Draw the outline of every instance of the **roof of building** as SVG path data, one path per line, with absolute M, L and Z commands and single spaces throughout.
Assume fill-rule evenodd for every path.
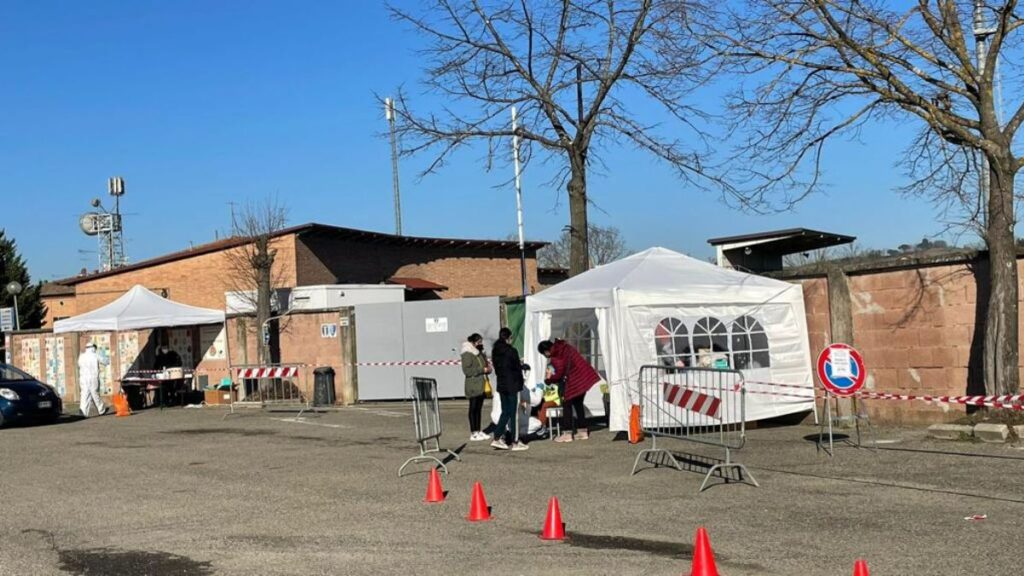
M 294 234 L 299 236 L 320 235 L 379 244 L 396 246 L 491 250 L 501 251 L 512 250 L 518 252 L 519 246 L 517 241 L 435 238 L 396 235 L 314 223 L 308 223 L 279 230 L 271 236 L 275 238 Z M 80 275 L 59 280 L 54 283 L 70 287 L 82 282 L 110 276 L 241 246 L 248 242 L 247 238 L 229 237 L 120 267 L 112 270 Z M 545 246 L 547 242 L 525 242 L 526 251 L 537 250 Z
M 762 245 L 769 244 L 782 253 L 792 253 L 813 250 L 853 242 L 857 237 L 803 228 L 788 229 L 709 239 L 708 243 L 713 246 L 718 246 L 730 244 L 757 243 Z
M 42 285 L 40 289 L 40 297 L 48 297 L 71 296 L 75 294 L 75 289 L 73 286 L 57 282 L 47 282 Z
M 396 285 L 404 285 L 407 290 L 414 291 L 442 291 L 449 290 L 447 286 L 435 283 L 424 279 L 408 277 L 392 277 L 386 282 Z

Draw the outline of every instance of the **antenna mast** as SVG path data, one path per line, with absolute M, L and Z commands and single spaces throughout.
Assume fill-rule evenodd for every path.
M 398 154 L 394 104 L 393 99 L 389 97 L 385 99 L 385 114 L 389 127 L 391 151 L 395 221 L 395 233 L 400 236 L 402 235 L 402 224 L 398 164 Z

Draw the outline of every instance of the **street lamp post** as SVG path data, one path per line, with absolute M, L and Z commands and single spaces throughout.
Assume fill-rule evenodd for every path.
M 13 297 L 14 307 L 13 305 L 14 311 L 15 331 L 20 331 L 20 322 L 18 308 L 18 296 L 22 291 L 23 287 L 18 281 L 10 281 L 6 287 L 6 291 Z

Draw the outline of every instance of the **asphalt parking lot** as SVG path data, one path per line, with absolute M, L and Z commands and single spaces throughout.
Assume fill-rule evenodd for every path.
M 835 459 L 816 453 L 811 426 L 752 430 L 737 459 L 749 465 L 762 488 L 729 483 L 697 494 L 703 475 L 660 467 L 629 476 L 638 448 L 599 430 L 589 441 L 563 445 L 537 440 L 525 453 L 496 452 L 484 443 L 465 443 L 464 401 L 442 404 L 447 432 L 442 443 L 463 454 L 443 480 L 449 497 L 443 504 L 425 505 L 426 467 L 399 480 L 396 469 L 415 451 L 409 407 L 402 404 L 362 405 L 296 421 L 293 414 L 254 411 L 225 419 L 219 409 L 146 411 L 127 418 L 70 419 L 54 426 L 0 430 L 0 471 L 4 498 L 0 506 L 0 574 L 175 574 L 483 574 L 688 575 L 695 529 L 706 526 L 723 575 L 849 575 L 856 558 L 866 558 L 873 575 L 1018 575 L 1024 516 L 1024 451 L 1012 446 L 928 442 L 918 430 L 879 430 L 883 451 L 839 447 Z M 558 495 L 570 537 L 556 544 L 538 539 L 549 496 Z M 471 484 L 481 481 L 495 519 L 481 524 L 467 523 Z M 716 457 L 715 450 L 674 441 L 676 452 Z M 952 450 L 969 452 L 974 456 L 934 453 Z M 988 515 L 986 520 L 964 520 L 975 513 Z

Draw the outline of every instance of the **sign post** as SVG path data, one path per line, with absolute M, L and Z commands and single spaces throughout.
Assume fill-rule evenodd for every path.
M 834 455 L 833 419 L 832 412 L 832 399 L 852 397 L 863 387 L 867 372 L 862 358 L 858 351 L 846 344 L 838 343 L 827 347 L 820 353 L 816 363 L 818 376 L 824 390 L 825 418 L 821 423 L 818 446 L 819 450 L 824 449 L 830 456 Z M 857 422 L 858 446 L 860 442 L 859 415 L 855 413 L 854 417 Z M 828 449 L 823 446 L 825 433 L 826 421 L 828 430 Z

